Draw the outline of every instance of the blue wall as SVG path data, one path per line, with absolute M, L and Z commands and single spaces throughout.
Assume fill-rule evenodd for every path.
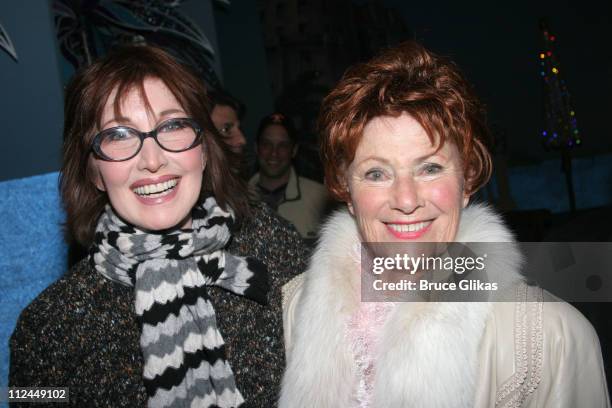
M 61 209 L 57 187 L 58 181 L 58 173 L 50 173 L 45 175 L 0 182 L 0 252 L 0 387 L 6 386 L 8 370 L 8 341 L 20 312 L 40 292 L 63 274 L 67 267 L 67 247 L 63 239 L 61 226 L 65 216 Z
M 524 210 L 547 209 L 554 213 L 561 213 L 570 211 L 565 175 L 561 171 L 561 164 L 560 159 L 545 161 L 536 165 L 510 167 L 508 171 L 510 193 L 517 210 Z M 612 205 L 612 153 L 590 157 L 574 158 L 572 162 L 572 175 L 577 209 L 585 209 L 608 206 Z M 493 176 L 490 186 L 479 191 L 483 200 L 497 201 L 498 197 L 497 185 Z
M 223 73 L 221 69 L 221 62 L 219 56 L 219 51 L 215 21 L 212 2 L 211 0 L 201 1 L 203 0 L 192 1 L 184 1 L 180 7 L 182 13 L 195 23 L 210 42 L 216 54 L 213 67 L 219 78 L 223 79 Z
M 4 180 L 55 171 L 59 169 L 63 117 L 62 88 L 55 42 L 55 35 L 49 0 L 31 0 L 29 1 L 8 1 L 0 2 L 0 22 L 14 44 L 18 57 L 18 63 L 11 59 L 7 53 L 0 51 L 0 117 L 1 121 L 0 146 L 2 146 L 3 158 L 0 162 L 0 180 Z
M 266 56 L 257 6 L 257 1 L 233 1 L 228 9 L 216 8 L 214 14 L 217 31 L 217 38 L 224 81 L 224 85 L 230 93 L 245 103 L 247 110 L 246 116 L 241 123 L 249 144 L 253 142 L 261 118 L 273 112 L 273 99 L 268 76 Z

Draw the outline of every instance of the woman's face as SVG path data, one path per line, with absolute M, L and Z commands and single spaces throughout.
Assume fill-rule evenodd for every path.
M 94 170 L 94 181 L 97 188 L 107 193 L 111 204 L 116 213 L 126 221 L 139 228 L 154 231 L 177 227 L 186 228 L 191 226 L 191 211 L 199 198 L 205 161 L 202 145 L 180 153 L 174 153 L 163 150 L 153 138 L 146 138 L 138 155 L 126 161 L 118 162 L 103 161 L 91 155 L 91 164 Z M 161 80 L 148 77 L 144 82 L 144 89 L 152 111 L 147 110 L 145 103 L 137 89 L 132 89 L 121 104 L 121 117 L 115 116 L 113 105 L 115 98 L 115 92 L 111 93 L 104 107 L 101 120 L 101 130 L 119 126 L 128 126 L 143 132 L 151 131 L 160 123 L 171 118 L 189 117 L 171 92 Z
M 365 127 L 353 161 L 348 167 L 346 176 L 350 196 L 349 209 L 356 219 L 363 242 L 451 242 L 455 238 L 462 208 L 467 204 L 469 197 L 464 191 L 464 179 L 459 152 L 453 144 L 447 143 L 437 152 L 422 126 L 408 114 L 404 113 L 397 117 L 382 116 L 372 119 Z

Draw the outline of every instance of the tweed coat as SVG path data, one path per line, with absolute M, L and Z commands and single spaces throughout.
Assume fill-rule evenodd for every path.
M 10 386 L 56 386 L 69 387 L 70 406 L 86 407 L 109 406 L 146 407 L 147 396 L 142 382 L 143 360 L 139 345 L 140 332 L 134 311 L 134 289 L 108 280 L 94 271 L 86 258 L 73 267 L 69 272 L 39 295 L 22 313 L 10 341 L 11 348 L 9 381 Z M 208 293 L 214 305 L 218 324 L 226 345 L 227 356 L 233 370 L 238 388 L 246 400 L 244 407 L 269 407 L 275 405 L 285 361 L 283 341 L 280 287 L 305 268 L 307 250 L 296 230 L 263 204 L 256 204 L 252 209 L 252 217 L 244 221 L 229 247 L 231 253 L 258 258 L 267 265 L 271 287 L 268 296 L 269 305 L 265 306 L 215 287 L 209 287 Z

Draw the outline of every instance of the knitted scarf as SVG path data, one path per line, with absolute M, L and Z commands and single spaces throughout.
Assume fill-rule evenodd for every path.
M 192 228 L 161 233 L 146 232 L 123 222 L 108 205 L 98 221 L 90 259 L 96 270 L 110 280 L 135 288 L 135 310 L 141 331 L 140 345 L 144 360 L 143 382 L 148 392 L 148 407 L 238 407 L 244 400 L 236 386 L 232 370 L 225 358 L 224 342 L 217 327 L 215 313 L 206 291 L 206 285 L 215 285 L 265 304 L 268 287 L 266 266 L 254 259 L 235 256 L 223 250 L 230 238 L 230 230 L 234 220 L 233 214 L 220 208 L 213 197 L 209 197 L 192 211 Z

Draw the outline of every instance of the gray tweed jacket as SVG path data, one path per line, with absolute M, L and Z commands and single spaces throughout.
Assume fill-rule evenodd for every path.
M 140 332 L 133 309 L 134 295 L 131 288 L 109 281 L 94 271 L 86 258 L 73 267 L 69 272 L 39 295 L 22 313 L 10 341 L 10 363 L 9 386 L 56 386 L 69 387 L 69 406 L 90 407 L 146 407 L 147 396 L 142 381 L 143 361 L 139 345 Z M 282 326 L 281 297 L 280 287 L 305 269 L 308 251 L 295 229 L 262 204 L 253 205 L 253 216 L 244 222 L 230 244 L 230 251 L 236 254 L 252 256 L 267 264 L 271 288 L 266 307 L 213 286 L 208 291 L 215 308 L 219 327 L 225 341 L 227 354 L 239 389 L 246 400 L 246 407 L 275 407 L 285 363 Z

